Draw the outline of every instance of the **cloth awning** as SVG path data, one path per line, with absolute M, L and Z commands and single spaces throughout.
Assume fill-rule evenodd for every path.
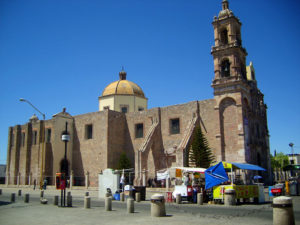
M 205 189 L 208 189 L 218 185 L 229 180 L 229 179 L 223 166 L 222 162 L 219 162 L 219 163 L 209 168 L 205 171 Z
M 267 170 L 259 166 L 251 164 L 244 163 L 240 163 L 230 162 L 232 165 L 240 169 L 249 170 L 265 171 Z

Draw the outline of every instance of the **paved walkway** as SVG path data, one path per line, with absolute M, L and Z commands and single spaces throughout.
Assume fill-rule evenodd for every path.
M 89 192 L 92 199 L 92 209 L 83 209 L 83 196 L 87 190 L 72 190 L 73 204 L 73 208 L 62 208 L 53 205 L 53 195 L 59 195 L 60 192 L 56 190 L 45 190 L 45 197 L 50 200 L 47 205 L 40 204 L 39 198 L 40 190 L 22 189 L 22 196 L 18 196 L 18 192 L 19 188 L 6 188 L 0 187 L 2 190 L 2 195 L 0 195 L 0 224 L 11 225 L 34 225 L 38 224 L 49 225 L 91 225 L 99 224 L 128 225 L 153 225 L 157 224 L 170 225 L 191 225 L 189 224 L 210 225 L 218 224 L 227 225 L 243 224 L 248 225 L 272 225 L 272 209 L 270 204 L 258 205 L 245 205 L 232 207 L 228 207 L 217 205 L 206 205 L 202 206 L 182 204 L 183 205 L 170 204 L 166 204 L 166 208 L 167 216 L 158 218 L 150 217 L 150 202 L 135 203 L 135 213 L 128 214 L 126 208 L 126 203 L 122 202 L 113 201 L 113 211 L 106 212 L 104 206 L 104 201 L 97 198 L 98 192 L 92 190 Z M 296 224 L 300 225 L 299 220 L 300 209 L 299 205 L 300 197 L 294 197 L 294 207 L 296 219 Z M 30 202 L 25 204 L 23 198 L 26 192 L 30 193 Z M 10 193 L 16 193 L 16 203 L 10 203 Z

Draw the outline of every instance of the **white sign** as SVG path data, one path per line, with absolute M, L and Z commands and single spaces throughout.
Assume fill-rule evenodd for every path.
M 69 141 L 70 139 L 70 135 L 64 135 L 66 134 L 62 135 L 62 141 Z
M 162 180 L 170 178 L 169 177 L 169 173 L 170 172 L 166 171 L 162 173 L 157 173 L 157 180 Z

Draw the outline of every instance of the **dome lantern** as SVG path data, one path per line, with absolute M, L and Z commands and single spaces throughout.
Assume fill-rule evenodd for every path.
M 126 80 L 126 77 L 127 73 L 122 69 L 123 70 L 119 72 L 119 76 L 120 80 Z

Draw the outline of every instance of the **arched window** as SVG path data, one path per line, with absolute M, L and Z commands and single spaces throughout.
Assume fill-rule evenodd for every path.
M 222 61 L 221 66 L 221 76 L 224 77 L 229 77 L 230 75 L 230 63 L 228 59 L 226 59 Z
M 221 32 L 221 43 L 224 44 L 228 44 L 228 33 L 227 29 L 223 29 Z

